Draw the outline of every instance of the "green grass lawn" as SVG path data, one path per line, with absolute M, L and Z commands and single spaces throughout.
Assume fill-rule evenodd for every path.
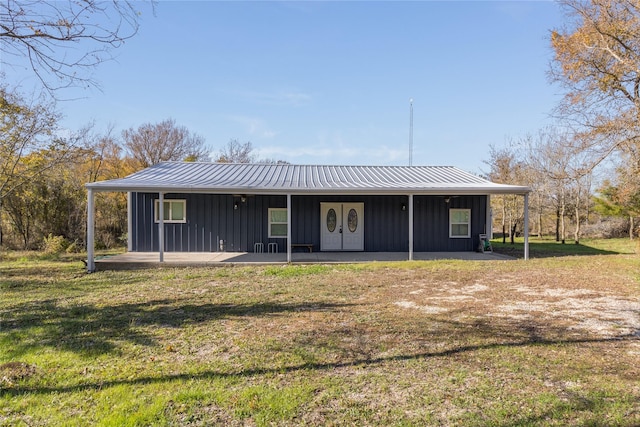
M 78 257 L 41 258 L 27 254 L 4 254 L 0 262 L 0 425 L 138 426 L 157 425 L 453 425 L 494 426 L 591 425 L 635 426 L 640 424 L 640 259 L 633 251 L 633 244 L 585 241 L 581 246 L 593 248 L 595 254 L 535 257 L 528 261 L 436 261 L 339 265 L 174 268 L 86 273 Z
M 579 244 L 575 244 L 573 240 L 566 240 L 564 244 L 557 242 L 551 237 L 540 238 L 534 237 L 530 237 L 529 241 L 531 258 L 550 257 L 573 255 L 595 255 L 618 254 L 632 254 L 637 252 L 640 245 L 637 239 L 633 241 L 627 238 L 603 239 L 584 239 L 580 240 Z M 510 243 L 509 237 L 504 244 L 501 238 L 492 240 L 492 244 L 494 251 L 518 257 L 523 257 L 524 251 L 524 238 L 520 237 L 515 239 L 514 245 Z

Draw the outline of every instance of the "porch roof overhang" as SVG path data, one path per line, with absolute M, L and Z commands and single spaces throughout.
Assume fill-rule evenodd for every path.
M 258 194 L 307 195 L 330 194 L 335 195 L 364 194 L 387 195 L 401 194 L 432 195 L 528 194 L 530 187 L 495 183 L 451 166 L 327 166 L 303 165 L 164 162 L 135 173 L 124 178 L 90 183 L 85 186 L 94 191 L 237 194 L 248 195 Z

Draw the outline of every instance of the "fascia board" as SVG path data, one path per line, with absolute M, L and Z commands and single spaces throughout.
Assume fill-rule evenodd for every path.
M 237 187 L 229 188 L 216 188 L 196 186 L 171 186 L 149 185 L 96 185 L 92 183 L 85 186 L 89 189 L 101 192 L 109 192 L 188 193 L 215 194 L 237 194 L 304 195 L 329 195 L 333 194 L 346 195 L 405 195 L 409 194 L 418 195 L 475 195 L 498 194 L 526 194 L 531 192 L 530 188 L 522 186 L 508 186 L 502 185 L 490 186 L 436 186 L 428 188 L 420 187 L 376 188 L 322 188 L 298 189 Z

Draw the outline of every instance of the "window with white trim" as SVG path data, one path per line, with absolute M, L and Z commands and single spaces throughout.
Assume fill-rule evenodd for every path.
M 467 238 L 471 237 L 471 209 L 449 209 L 449 238 Z
M 268 208 L 269 226 L 269 238 L 287 238 L 287 208 Z
M 165 199 L 163 206 L 163 222 L 168 223 L 186 223 L 186 200 L 170 199 Z M 154 214 L 155 222 L 158 223 L 159 221 L 159 199 L 155 199 L 154 210 Z

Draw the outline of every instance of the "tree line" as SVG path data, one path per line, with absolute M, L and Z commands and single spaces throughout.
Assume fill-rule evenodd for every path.
M 487 164 L 491 167 L 487 176 L 497 182 L 527 184 L 534 190 L 531 194 L 534 230 L 538 235 L 549 229 L 554 231 L 557 240 L 565 242 L 570 222 L 574 242 L 579 243 L 583 225 L 588 224 L 593 214 L 625 218 L 628 235 L 632 238 L 638 233 L 638 218 L 640 214 L 640 0 L 563 0 L 559 3 L 566 16 L 566 26 L 550 31 L 549 39 L 554 55 L 548 74 L 551 83 L 559 85 L 563 91 L 563 97 L 553 112 L 557 124 L 534 135 L 511 141 L 502 148 L 493 148 Z M 513 236 L 522 225 L 523 216 L 511 199 L 507 197 L 495 200 L 494 209 L 505 233 Z
M 485 176 L 493 182 L 526 185 L 532 189 L 529 198 L 529 219 L 530 233 L 539 237 L 553 235 L 558 242 L 565 243 L 568 239 L 578 244 L 583 235 L 595 237 L 618 237 L 627 236 L 632 239 L 638 236 L 640 211 L 640 169 L 637 157 L 616 153 L 614 162 L 606 165 L 594 164 L 588 153 L 570 148 L 569 138 L 576 137 L 560 127 L 549 127 L 541 130 L 537 134 L 509 140 L 503 147 L 490 146 L 489 159 L 484 162 L 490 167 Z M 492 209 L 494 217 L 494 229 L 499 229 L 504 240 L 509 239 L 513 243 L 515 237 L 524 231 L 524 214 L 521 196 L 493 196 Z
M 80 249 L 84 248 L 86 221 L 86 182 L 120 178 L 159 162 L 175 160 L 188 161 L 256 162 L 252 144 L 232 139 L 211 159 L 212 149 L 201 136 L 193 133 L 170 118 L 157 123 L 148 123 L 116 133 L 113 128 L 99 133 L 94 122 L 78 130 L 63 129 L 60 125 L 61 115 L 55 103 L 66 96 L 66 89 L 100 85 L 92 76 L 92 71 L 104 62 L 112 59 L 113 50 L 123 49 L 126 41 L 137 35 L 142 16 L 155 13 L 156 1 L 138 2 L 124 0 L 68 2 L 45 0 L 24 1 L 8 0 L 0 3 L 0 54 L 7 70 L 26 67 L 39 84 L 34 90 L 42 95 L 32 98 L 26 97 L 15 87 L 9 85 L 6 75 L 0 71 L 0 248 L 37 249 L 48 246 Z M 97 195 L 96 230 L 98 246 L 109 247 L 124 243 L 126 236 L 126 195 L 105 193 Z M 272 159 L 262 159 L 266 162 L 277 162 Z
M 86 192 L 84 185 L 89 182 L 121 178 L 162 161 L 195 161 L 248 162 L 257 161 L 251 143 L 232 139 L 212 157 L 212 148 L 207 145 L 204 138 L 179 125 L 172 118 L 156 123 L 148 123 L 116 133 L 112 128 L 99 133 L 94 123 L 74 132 L 60 128 L 60 116 L 53 102 L 41 99 L 31 102 L 5 86 L 0 89 L 0 231 L 0 244 L 6 248 L 23 249 L 40 249 L 50 244 L 60 245 L 60 235 L 69 250 L 84 248 L 86 224 Z M 126 194 L 100 192 L 97 196 L 96 231 L 98 245 L 107 248 L 123 244 L 126 240 L 127 227 Z

